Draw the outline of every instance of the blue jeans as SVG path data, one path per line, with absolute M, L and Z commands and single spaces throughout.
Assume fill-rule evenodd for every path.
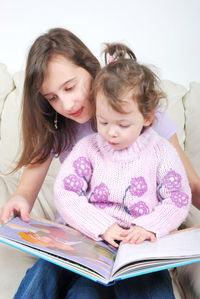
M 25 276 L 22 281 L 13 299 L 65 299 L 63 298 L 72 299 L 81 299 L 85 298 L 90 299 L 100 299 L 104 298 L 109 299 L 114 299 L 113 295 L 112 290 L 102 285 L 85 278 L 81 276 L 56 265 L 46 261 L 42 259 L 38 259 L 35 263 L 32 268 L 28 269 Z
M 14 299 L 86 299 L 149 299 L 174 299 L 172 285 L 170 276 L 167 270 L 127 279 L 118 282 L 113 286 L 107 287 L 87 279 L 63 268 L 43 260 L 39 259 L 27 272 L 19 287 L 17 292 L 14 297 Z
M 163 270 L 161 271 L 147 274 L 127 279 L 117 282 L 114 286 L 115 294 L 116 298 L 125 299 L 175 299 L 173 292 L 172 281 L 168 270 Z
M 99 287 L 97 283 L 82 277 L 78 280 L 75 283 L 68 292 L 65 299 L 86 299 L 90 298 L 97 299 L 109 299 L 107 298 L 114 299 L 175 299 L 172 286 L 171 278 L 167 269 L 162 271 L 156 272 L 123 280 L 117 282 L 112 286 L 103 286 Z M 75 292 L 78 291 L 78 294 Z

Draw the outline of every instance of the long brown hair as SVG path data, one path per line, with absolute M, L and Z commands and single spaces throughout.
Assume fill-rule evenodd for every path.
M 46 72 L 48 63 L 54 55 L 61 55 L 74 63 L 74 64 L 83 68 L 89 72 L 94 79 L 100 67 L 99 62 L 86 46 L 82 43 L 80 39 L 71 32 L 63 28 L 54 28 L 37 38 L 30 49 L 27 60 L 24 85 L 22 111 L 22 134 L 23 150 L 20 158 L 14 171 L 29 164 L 43 163 L 48 158 L 52 150 L 57 156 L 64 150 L 68 148 L 73 141 L 75 134 L 74 122 L 58 114 L 58 121 L 59 127 L 57 131 L 54 126 L 55 112 L 48 102 L 41 94 L 40 91 Z
M 137 62 L 135 54 L 126 45 L 119 43 L 112 44 L 107 44 L 104 53 L 106 66 L 98 73 L 94 81 L 93 88 L 93 95 L 95 100 L 98 92 L 105 95 L 113 109 L 119 112 L 124 112 L 122 99 L 128 92 L 130 97 L 137 102 L 140 111 L 144 117 L 146 119 L 150 118 L 158 105 L 160 99 L 164 97 L 164 93 L 159 87 L 159 79 L 155 73 L 146 66 Z

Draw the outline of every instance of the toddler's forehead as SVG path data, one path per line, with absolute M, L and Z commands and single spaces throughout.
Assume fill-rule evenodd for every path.
M 138 104 L 132 93 L 128 92 L 118 97 L 114 97 L 111 95 L 107 95 L 101 91 L 96 94 L 96 110 L 101 110 L 106 107 L 106 109 L 110 111 L 111 112 L 116 112 L 120 114 L 129 114 L 133 112 L 138 110 Z

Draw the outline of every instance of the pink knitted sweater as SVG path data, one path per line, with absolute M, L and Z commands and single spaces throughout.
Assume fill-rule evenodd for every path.
M 139 225 L 150 231 L 154 232 L 158 238 L 167 234 L 178 227 L 184 220 L 188 213 L 191 200 L 191 193 L 185 170 L 175 149 L 168 141 L 158 135 L 152 128 L 148 128 L 139 137 L 131 147 L 121 151 L 114 150 L 96 133 L 83 138 L 74 147 L 72 151 L 61 166 L 54 185 L 54 195 L 56 208 L 66 223 L 77 229 L 88 236 L 96 240 L 101 240 L 100 235 L 104 233 L 109 226 L 116 222 L 123 228 L 129 228 L 131 224 Z

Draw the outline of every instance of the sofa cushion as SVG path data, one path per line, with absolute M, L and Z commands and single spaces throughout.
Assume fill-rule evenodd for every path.
M 0 173 L 6 173 L 12 169 L 15 165 L 14 161 L 16 160 L 20 152 L 19 148 L 19 144 L 21 127 L 21 106 L 22 90 L 24 74 L 23 72 L 18 72 L 15 76 L 15 87 L 9 94 L 5 100 L 4 103 L 1 116 L 1 131 L 0 150 L 1 156 Z
M 177 124 L 178 128 L 177 135 L 181 146 L 184 150 L 185 134 L 184 130 L 185 120 L 184 109 L 182 101 L 182 99 L 186 92 L 187 91 L 185 87 L 181 85 L 168 80 L 162 80 L 160 85 L 162 89 L 166 94 L 167 98 L 167 102 L 165 98 L 162 102 L 162 104 L 166 110 L 165 110 L 168 116 Z
M 0 277 L 1 279 L 0 287 L 1 285 L 0 298 L 3 299 L 12 299 L 17 290 L 19 285 L 25 274 L 28 268 L 30 268 L 36 260 L 36 257 L 20 250 L 7 245 L 1 243 L 0 246 L 0 267 L 2 274 Z
M 199 105 L 200 97 L 200 83 L 194 82 L 193 81 L 190 85 L 190 89 L 189 90 L 186 94 L 183 99 L 183 101 L 185 108 L 185 131 L 186 137 L 185 148 L 185 152 L 188 157 L 192 163 L 198 174 L 200 175 L 200 123 L 199 125 L 200 117 L 200 109 Z
M 1 116 L 5 100 L 7 96 L 12 90 L 14 88 L 14 84 L 11 76 L 8 72 L 6 66 L 4 64 L 0 63 L 0 83 L 1 81 L 0 88 L 0 129 L 1 127 Z M 0 137 L 1 139 L 1 135 L 0 133 Z M 0 132 L 1 134 L 1 130 Z

